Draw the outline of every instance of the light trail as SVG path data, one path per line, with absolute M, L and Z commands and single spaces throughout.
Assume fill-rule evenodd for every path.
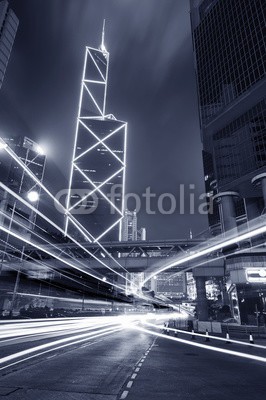
M 84 330 L 89 331 L 93 329 L 110 325 L 114 324 L 114 322 L 105 322 L 103 325 L 96 322 L 89 325 L 88 327 L 88 323 L 81 323 L 73 325 L 69 327 L 60 325 L 56 326 L 50 325 L 46 327 L 24 327 L 24 330 L 21 330 L 21 328 L 9 330 L 10 329 L 2 330 L 1 328 L 0 335 L 0 339 L 8 339 L 18 337 L 20 338 L 24 336 L 33 335 L 38 334 L 38 335 L 42 334 L 46 334 L 48 333 L 53 334 L 58 332 L 67 334 L 73 330 L 78 331 Z
M 59 201 L 56 197 L 54 197 L 50 191 L 46 187 L 32 172 L 6 143 L 0 136 L 0 143 L 4 146 L 4 150 L 22 167 L 23 171 L 27 173 L 33 180 L 54 202 L 62 211 L 66 215 L 67 219 L 66 227 L 69 221 L 71 221 L 81 234 L 91 243 L 91 239 L 88 235 L 88 231 L 83 227 L 80 227 L 78 222 Z M 120 268 L 124 269 L 124 267 L 115 259 L 108 252 L 100 243 L 97 239 L 96 239 L 90 234 L 94 242 L 104 251 L 106 255 L 114 261 Z M 58 227 L 60 232 L 62 233 L 80 247 L 81 247 L 78 241 L 73 238 L 72 236 L 67 233 L 67 228 L 65 231 Z M 83 248 L 90 256 L 103 265 L 107 268 L 110 269 L 108 265 L 101 260 L 97 258 L 94 254 Z M 125 289 L 107 280 L 106 280 L 106 284 L 117 287 L 123 290 Z M 44 215 L 35 208 L 35 212 L 42 217 Z M 27 201 L 26 205 L 31 208 L 32 207 Z M 117 271 L 112 271 L 117 275 Z M 128 280 L 128 278 L 123 277 L 123 279 Z M 135 287 L 135 283 L 130 281 Z M 23 199 L 24 205 L 26 200 Z M 47 217 L 44 218 L 48 221 Z M 52 226 L 55 226 L 54 222 Z
M 124 316 L 96 317 L 79 319 L 75 318 L 66 321 L 59 319 L 55 321 L 53 319 L 34 321 L 12 322 L 3 324 L 0 329 L 1 335 L 7 339 L 15 339 L 19 340 L 24 336 L 25 340 L 29 338 L 29 335 L 33 335 L 37 340 L 41 340 L 40 335 L 45 334 L 53 335 L 56 333 L 60 335 L 66 335 L 71 334 L 71 337 L 64 338 L 40 345 L 29 348 L 4 357 L 0 359 L 0 370 L 1 370 L 46 353 L 60 349 L 105 335 L 120 331 L 124 329 L 128 326 L 129 322 L 133 322 L 139 320 L 139 316 L 134 315 Z M 73 336 L 76 330 L 79 334 Z M 87 332 L 80 333 L 82 330 Z M 24 328 L 25 332 L 21 332 Z M 11 324 L 11 330 L 9 326 Z
M 174 342 L 180 343 L 199 348 L 220 353 L 239 357 L 257 361 L 264 363 L 266 363 L 266 358 L 241 352 L 231 350 L 223 349 L 217 347 L 205 345 L 206 344 L 197 343 L 183 339 L 165 335 L 160 333 L 149 330 L 132 324 L 132 328 L 142 332 L 173 341 Z
M 1 321 L 0 330 L 0 337 L 14 341 L 24 339 L 27 341 L 31 335 L 33 340 L 42 340 L 41 335 L 50 335 L 47 339 L 51 340 L 51 336 L 55 335 L 59 336 L 66 335 L 70 336 L 58 339 L 20 351 L 14 353 L 1 358 L 0 361 L 0 371 L 9 367 L 50 352 L 62 349 L 94 339 L 116 333 L 123 330 L 128 331 L 132 329 L 151 335 L 191 346 L 219 353 L 265 363 L 266 359 L 265 357 L 248 354 L 243 352 L 220 348 L 215 346 L 204 344 L 162 334 L 158 332 L 139 326 L 139 323 L 143 323 L 157 330 L 163 328 L 147 321 L 153 319 L 160 320 L 169 319 L 169 313 L 156 315 L 149 313 L 145 315 L 136 315 L 104 316 L 79 318 L 59 319 L 47 319 L 33 320 L 25 322 L 25 320 L 4 322 L 6 321 Z M 191 335 L 191 332 L 182 331 L 177 329 L 167 328 L 172 331 L 176 331 L 183 334 Z M 230 340 L 232 343 L 251 346 L 244 342 L 234 340 Z M 251 348 L 259 348 L 265 350 L 266 346 L 254 345 Z M 175 313 L 170 316 L 185 316 L 181 313 Z M 225 340 L 227 339 L 208 336 L 216 340 Z M 207 336 L 200 334 L 194 334 L 203 338 Z M 3 340 L 0 345 L 5 345 Z
M 217 257 L 214 258 L 216 262 L 216 260 L 224 259 L 232 255 L 238 255 L 242 253 L 247 253 L 247 249 L 248 250 L 252 251 L 253 249 L 257 249 L 257 248 L 266 246 L 266 242 L 265 242 L 252 246 L 252 248 L 248 249 L 246 248 L 237 250 L 229 253 L 225 255 L 221 255 Z M 212 260 L 207 259 L 207 260 L 201 262 L 190 266 L 172 274 L 167 280 L 171 279 L 186 272 L 203 265 L 207 264 Z
M 208 245 L 200 249 L 193 249 L 193 254 L 188 255 L 180 258 L 180 257 L 176 259 L 170 263 L 164 266 L 159 268 L 153 272 L 145 278 L 142 284 L 144 284 L 156 275 L 169 269 L 197 259 L 227 247 L 244 241 L 263 234 L 266 233 L 266 216 L 261 216 L 258 220 L 257 226 L 252 229 L 247 228 L 247 232 L 231 237 L 230 231 L 226 238 L 219 236 L 220 241 L 216 239 L 216 244 Z
M 44 246 L 48 245 L 52 246 L 54 250 L 58 250 L 60 254 L 60 258 L 63 255 L 67 256 L 67 257 L 72 259 L 81 266 L 86 267 L 84 268 L 91 270 L 94 274 L 94 272 L 91 268 L 86 266 L 86 265 L 76 258 L 70 255 L 59 247 L 54 244 L 53 244 L 36 232 L 32 230 L 31 234 L 45 242 Z M 12 221 L 12 217 L 6 213 L 0 210 L 0 214 L 4 215 L 8 220 L 13 222 L 14 224 L 18 225 L 26 230 L 28 229 L 27 225 L 26 225 L 19 221 L 15 220 Z M 131 283 L 131 281 L 120 273 L 116 271 L 112 268 L 111 267 L 104 264 L 104 266 L 110 270 L 130 283 Z M 123 267 L 121 268 L 123 268 L 125 272 L 129 272 Z M 100 276 L 96 279 L 101 280 L 102 280 Z M 88 274 L 88 272 L 83 270 L 84 273 Z M 91 276 L 95 276 L 92 273 L 91 274 Z M 96 260 L 99 262 L 99 259 Z
M 27 356 L 27 357 L 20 360 L 18 360 L 0 368 L 0 370 L 3 370 L 17 364 L 24 362 L 28 360 L 50 352 L 84 342 L 85 341 L 93 339 L 98 338 L 105 335 L 114 333 L 122 330 L 123 328 L 119 327 L 115 329 L 104 329 L 100 331 L 95 335 L 89 335 L 85 338 L 76 340 L 69 343 L 64 343 L 71 340 L 71 339 L 62 339 L 55 342 L 43 345 L 24 351 L 22 351 L 0 359 L 0 365 L 13 360 L 20 357 Z M 29 357 L 27 355 L 34 352 L 50 347 L 55 345 L 57 346 L 46 350 L 30 356 Z M 84 336 L 85 335 L 79 335 L 74 337 L 73 336 L 72 340 Z M 60 345 L 61 342 L 65 344 Z
M 67 253 L 59 247 L 49 241 L 38 234 L 34 231 L 31 231 L 31 234 L 35 236 L 45 242 L 44 246 L 50 246 L 56 250 L 60 252 L 60 257 L 64 255 L 72 259 L 81 266 L 92 271 L 91 273 L 83 270 L 83 272 L 99 280 L 103 280 L 99 275 L 97 278 L 93 270 L 85 265 L 81 261 Z M 101 260 L 96 257 L 83 246 L 80 244 L 78 244 L 78 247 L 83 250 L 91 256 L 98 262 L 106 268 L 110 270 L 114 273 L 118 275 L 130 283 L 132 282 L 127 278 L 107 265 Z M 28 226 L 24 225 L 21 221 L 13 220 L 12 222 L 17 225 L 27 230 L 28 230 Z M 6 213 L 0 210 L 0 213 L 6 217 L 10 222 L 12 219 L 12 217 Z M 38 210 L 31 206 L 38 215 L 43 216 Z M 123 267 L 115 260 L 116 264 L 127 272 L 127 270 Z M 32 246 L 36 248 L 36 243 L 33 241 L 31 241 Z M 111 284 L 117 287 L 123 289 L 121 286 L 115 284 Z M 44 250 L 41 250 L 45 252 L 46 247 L 40 247 Z M 6 187 L 5 188 L 8 192 L 12 192 Z M 101 246 L 100 246 L 105 252 L 106 254 L 106 250 Z M 15 197 L 17 198 L 20 196 L 16 195 Z M 76 225 L 72 220 L 72 222 L 76 227 Z M 5 186 L 0 183 L 0 186 Z M 112 257 L 107 253 L 110 258 Z M 67 236 L 72 239 L 69 235 Z M 78 269 L 77 267 L 73 269 Z M 108 284 L 112 283 L 107 282 Z M 23 201 L 26 203 L 28 202 Z M 52 225 L 55 226 L 55 224 Z
M 166 327 L 162 325 L 160 326 L 146 322 L 145 320 L 144 323 L 144 324 L 157 329 L 166 329 L 170 331 L 175 332 L 182 334 L 191 336 L 192 334 L 195 336 L 201 337 L 205 339 L 207 335 L 203 334 L 192 332 L 194 333 L 192 333 L 188 331 L 185 331 L 174 328 Z M 266 346 L 254 344 L 252 344 L 245 342 L 236 340 L 229 338 L 230 342 L 233 343 L 242 345 L 251 347 L 250 346 L 261 349 L 266 350 Z M 227 338 L 212 336 L 213 335 L 208 335 L 209 338 L 212 339 L 219 341 L 227 342 L 228 340 Z

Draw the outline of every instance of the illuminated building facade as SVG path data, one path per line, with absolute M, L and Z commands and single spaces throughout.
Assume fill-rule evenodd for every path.
M 40 187 L 36 185 L 33 181 L 22 169 L 18 167 L 17 163 L 6 154 L 2 152 L 1 156 L 0 165 L 1 182 L 15 193 L 20 195 L 26 201 L 33 204 L 35 208 L 38 207 L 40 196 Z M 1 188 L 0 193 L 0 221 L 1 225 L 9 226 L 10 230 L 15 220 L 28 228 L 17 227 L 19 225 L 14 226 L 15 230 L 28 235 L 27 229 L 33 229 L 35 224 L 36 214 L 23 204 L 16 201 L 15 197 L 10 195 L 7 191 Z M 46 158 L 40 146 L 35 142 L 27 137 L 17 137 L 13 138 L 5 138 L 4 141 L 39 180 L 42 182 L 44 174 Z M 6 235 L 2 233 L 0 235 Z
M 125 214 L 123 219 L 122 222 L 122 240 L 125 241 L 136 241 L 138 238 L 137 219 L 137 215 L 136 211 L 130 212 L 132 211 L 126 210 L 125 209 Z
M 122 241 L 137 241 L 141 240 L 146 241 L 146 229 L 142 227 L 138 231 L 138 224 L 137 215 L 136 211 L 125 210 L 124 217 L 122 221 Z M 144 273 L 126 273 L 126 278 L 128 279 L 126 282 L 126 293 L 130 294 L 136 292 L 136 287 L 142 287 L 144 279 Z M 122 258 L 124 256 L 134 257 L 137 255 L 133 252 L 131 255 L 125 254 L 121 254 Z
M 10 56 L 12 48 L 15 38 L 19 22 L 14 12 L 10 9 L 8 1 L 4 0 L 5 1 L 0 1 L 0 90 L 2 85 Z
M 161 294 L 167 297 L 175 299 L 181 299 L 186 297 L 187 288 L 186 287 L 186 276 L 185 274 L 175 275 L 172 273 L 165 272 L 158 274 L 156 278 L 156 294 L 160 295 Z
M 92 241 L 97 240 L 121 240 L 122 219 L 124 212 L 124 196 L 126 161 L 126 145 L 127 123 L 116 119 L 112 114 L 106 114 L 106 102 L 109 62 L 109 54 L 104 45 L 104 31 L 100 49 L 86 47 L 85 58 L 82 80 L 78 116 L 76 129 L 67 206 L 68 213 L 73 214 L 87 239 Z M 72 221 L 66 216 L 66 230 L 73 229 Z
M 209 214 L 210 233 L 214 235 L 231 230 L 237 235 L 241 230 L 241 225 L 259 217 L 266 209 L 266 81 L 265 76 L 266 68 L 265 59 L 266 49 L 264 29 L 265 23 L 266 3 L 262 0 L 191 0 L 191 21 L 199 106 L 201 135 L 203 144 L 203 157 L 206 191 L 214 207 L 214 212 Z M 254 266 L 259 256 L 260 269 L 266 268 L 266 257 L 263 248 L 259 254 L 245 256 L 240 263 L 240 258 L 236 256 L 226 259 L 226 270 L 230 276 L 229 293 L 233 299 L 234 317 L 241 322 L 248 322 L 248 314 L 254 314 L 256 307 L 265 311 L 266 290 L 261 286 L 259 281 L 250 286 L 248 300 L 243 299 L 237 310 L 235 304 L 242 286 L 249 283 L 245 274 L 246 268 Z M 245 301 L 249 303 L 248 312 L 240 309 Z M 264 293 L 259 298 L 258 293 Z

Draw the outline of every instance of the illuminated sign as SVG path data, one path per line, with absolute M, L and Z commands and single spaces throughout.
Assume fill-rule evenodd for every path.
M 261 283 L 266 283 L 266 268 L 249 268 L 251 269 L 246 269 L 246 274 L 247 280 L 248 282 Z

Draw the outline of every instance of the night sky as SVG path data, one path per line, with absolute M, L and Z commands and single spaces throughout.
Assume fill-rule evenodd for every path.
M 54 192 L 66 186 L 69 173 L 78 105 L 81 76 L 86 45 L 96 47 L 100 45 L 103 18 L 106 18 L 106 46 L 110 54 L 109 86 L 106 111 L 129 123 L 127 178 L 127 192 L 142 193 L 148 185 L 157 196 L 164 192 L 170 192 L 179 198 L 179 184 L 185 184 L 185 192 L 189 192 L 188 184 L 196 184 L 196 196 L 204 191 L 204 185 L 194 69 L 190 28 L 189 0 L 10 0 L 10 4 L 20 20 L 20 24 L 4 82 L 0 94 L 0 131 L 3 136 L 26 135 L 38 141 L 46 149 L 48 156 L 48 166 L 46 180 Z M 146 226 L 148 239 L 180 238 L 189 236 L 190 227 L 195 234 L 207 228 L 206 216 L 190 215 L 187 208 L 185 215 L 179 215 L 178 211 L 172 215 L 147 215 L 143 208 L 139 214 L 139 226 Z

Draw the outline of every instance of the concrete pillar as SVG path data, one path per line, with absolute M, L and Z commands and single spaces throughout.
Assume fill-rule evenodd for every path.
M 157 294 L 157 282 L 156 277 L 152 277 L 151 280 L 151 290 L 154 291 L 155 294 Z
M 262 195 L 264 202 L 264 212 L 266 209 L 266 173 L 262 173 L 257 175 L 252 179 L 252 184 L 256 185 L 260 185 L 262 190 Z
M 228 292 L 227 291 L 225 280 L 224 276 L 219 278 L 219 283 L 222 296 L 223 305 L 230 305 L 230 301 Z
M 198 319 L 201 321 L 207 321 L 208 319 L 208 304 L 207 299 L 205 282 L 206 278 L 204 277 L 195 277 L 197 294 L 197 309 Z
M 259 217 L 261 213 L 261 211 L 259 210 L 257 198 L 245 198 L 245 203 L 247 215 L 248 222 L 254 219 Z
M 234 229 L 237 230 L 236 214 L 235 207 L 234 199 L 239 196 L 237 192 L 227 191 L 228 192 L 223 192 L 219 193 L 213 197 L 214 200 L 218 200 L 220 203 L 220 217 L 222 225 L 224 232 L 226 232 Z

